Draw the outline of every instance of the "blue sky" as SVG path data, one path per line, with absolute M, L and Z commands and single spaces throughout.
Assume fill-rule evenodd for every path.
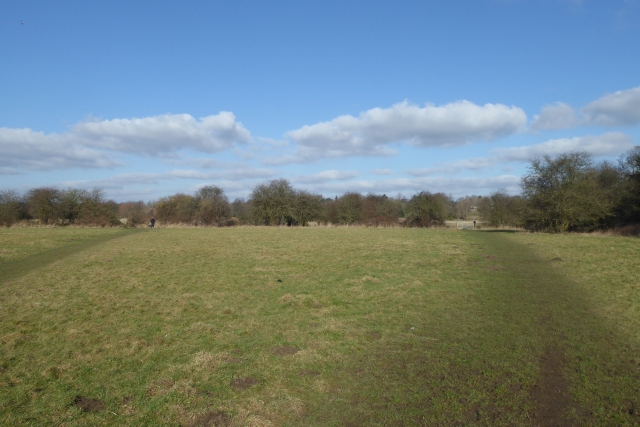
M 0 1 L 0 189 L 26 190 L 38 186 L 101 188 L 115 201 L 152 200 L 179 192 L 192 193 L 204 185 L 219 185 L 231 199 L 248 196 L 255 184 L 283 176 L 295 186 L 329 196 L 351 191 L 409 195 L 424 190 L 458 196 L 489 193 L 503 187 L 515 195 L 530 158 L 579 150 L 591 152 L 596 160 L 613 159 L 640 142 L 640 0 L 316 1 L 236 1 L 232 2 L 122 1 Z

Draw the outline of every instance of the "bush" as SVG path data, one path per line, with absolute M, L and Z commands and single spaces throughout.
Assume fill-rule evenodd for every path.
M 218 187 L 212 186 L 205 186 L 196 193 L 196 200 L 198 207 L 196 220 L 198 224 L 209 225 L 215 225 L 219 226 L 226 225 L 227 220 L 230 216 L 230 206 L 227 197 L 223 194 L 223 190 Z
M 25 196 L 28 212 L 31 217 L 39 220 L 41 224 L 48 224 L 50 220 L 54 220 L 57 219 L 59 211 L 60 193 L 56 188 L 48 187 L 42 187 L 29 190 Z
M 295 192 L 287 179 L 276 179 L 256 186 L 252 192 L 250 199 L 252 210 L 253 221 L 257 225 L 292 225 L 293 221 L 292 213 L 295 196 Z
M 520 218 L 522 207 L 522 202 L 520 196 L 509 196 L 505 189 L 500 189 L 489 196 L 481 198 L 478 207 L 478 212 L 483 219 L 490 225 L 495 227 L 508 226 L 518 226 L 520 223 Z
M 23 206 L 22 199 L 17 192 L 10 190 L 0 191 L 0 226 L 10 227 L 14 223 L 20 220 L 23 215 Z
M 410 227 L 423 227 L 442 226 L 449 213 L 449 198 L 445 195 L 441 193 L 433 194 L 423 191 L 413 196 L 409 201 L 407 205 L 404 225 Z
M 349 225 L 357 223 L 362 219 L 363 209 L 363 197 L 358 193 L 350 192 L 344 194 L 337 200 L 336 205 L 337 222 L 341 224 Z
M 196 217 L 198 210 L 198 200 L 194 197 L 186 194 L 178 193 L 178 194 L 160 199 L 157 203 L 154 209 L 155 215 L 157 219 L 165 223 L 184 223 L 191 224 L 195 223 Z
M 559 155 L 555 160 L 546 155 L 542 160 L 538 159 L 532 161 L 528 174 L 522 180 L 523 195 L 526 201 L 524 216 L 525 223 L 530 229 L 545 230 L 553 232 L 580 231 L 589 231 L 597 228 L 599 224 L 613 212 L 613 204 L 611 196 L 599 181 L 597 170 L 593 167 L 590 155 L 584 151 Z

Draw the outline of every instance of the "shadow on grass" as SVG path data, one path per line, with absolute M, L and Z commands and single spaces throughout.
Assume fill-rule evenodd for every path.
M 508 234 L 515 233 L 519 233 L 523 232 L 519 230 L 501 229 L 494 229 L 488 230 L 484 229 L 486 230 L 475 230 L 477 231 L 485 233 L 510 233 Z
M 34 269 L 42 267 L 69 256 L 99 245 L 114 239 L 120 238 L 141 232 L 146 232 L 142 229 L 125 229 L 118 233 L 107 235 L 90 237 L 86 239 L 74 242 L 64 246 L 56 248 L 15 260 L 2 263 L 0 263 L 0 283 L 4 283 L 24 275 Z
M 483 244 L 483 254 L 489 250 L 507 267 L 498 271 L 487 271 L 488 262 L 478 253 L 477 268 L 472 272 L 477 290 L 473 295 L 474 303 L 464 307 L 458 303 L 447 308 L 450 313 L 423 313 L 422 320 L 415 319 L 415 332 L 396 331 L 353 355 L 341 370 L 341 378 L 332 378 L 331 397 L 308 412 L 307 425 L 385 426 L 426 425 L 546 426 L 557 425 L 634 425 L 639 419 L 635 412 L 640 405 L 636 389 L 640 374 L 635 363 L 639 348 L 617 332 L 615 326 L 597 316 L 578 286 L 559 268 L 553 266 L 521 244 L 506 237 L 513 230 L 492 230 L 464 236 Z M 403 306 L 407 316 L 413 307 Z

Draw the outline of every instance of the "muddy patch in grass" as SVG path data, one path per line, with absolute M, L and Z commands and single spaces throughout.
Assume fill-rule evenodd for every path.
M 281 346 L 273 348 L 273 355 L 282 357 L 296 354 L 300 349 L 295 347 L 289 346 Z
M 490 255 L 485 255 L 484 257 L 488 260 L 496 260 L 497 258 L 496 256 Z
M 573 400 L 569 392 L 570 382 L 565 373 L 565 360 L 562 351 L 556 347 L 549 347 L 541 359 L 540 364 L 540 376 L 539 381 L 532 391 L 532 397 L 535 407 L 535 414 L 538 425 L 543 427 L 560 426 L 576 426 L 575 422 L 570 416 L 571 409 L 575 407 Z
M 552 258 L 551 261 L 554 262 L 561 262 L 564 260 L 560 257 L 554 257 L 556 258 Z
M 94 399 L 78 395 L 73 399 L 73 405 L 77 406 L 81 411 L 86 412 L 99 412 L 105 410 L 106 407 L 104 401 L 98 399 Z
M 228 414 L 223 411 L 212 411 L 199 416 L 191 423 L 187 424 L 186 423 L 186 427 L 226 427 L 231 425 L 231 418 Z
M 244 377 L 240 378 L 237 378 L 233 380 L 232 380 L 230 384 L 233 388 L 242 390 L 247 389 L 259 383 L 259 382 L 256 378 L 250 377 Z

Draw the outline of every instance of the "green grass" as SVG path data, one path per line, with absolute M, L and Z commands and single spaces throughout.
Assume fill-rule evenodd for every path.
M 631 238 L 411 229 L 238 228 L 217 229 L 100 230 L 96 229 L 0 229 L 0 424 L 5 425 L 227 425 L 240 426 L 539 425 L 542 409 L 539 390 L 568 395 L 560 419 L 574 420 L 581 425 L 637 425 L 640 421 L 640 282 L 640 240 Z M 78 397 L 96 400 L 96 411 L 81 410 Z M 544 373 L 550 359 L 557 364 L 559 382 Z M 296 354 L 278 355 L 285 348 L 297 348 Z

